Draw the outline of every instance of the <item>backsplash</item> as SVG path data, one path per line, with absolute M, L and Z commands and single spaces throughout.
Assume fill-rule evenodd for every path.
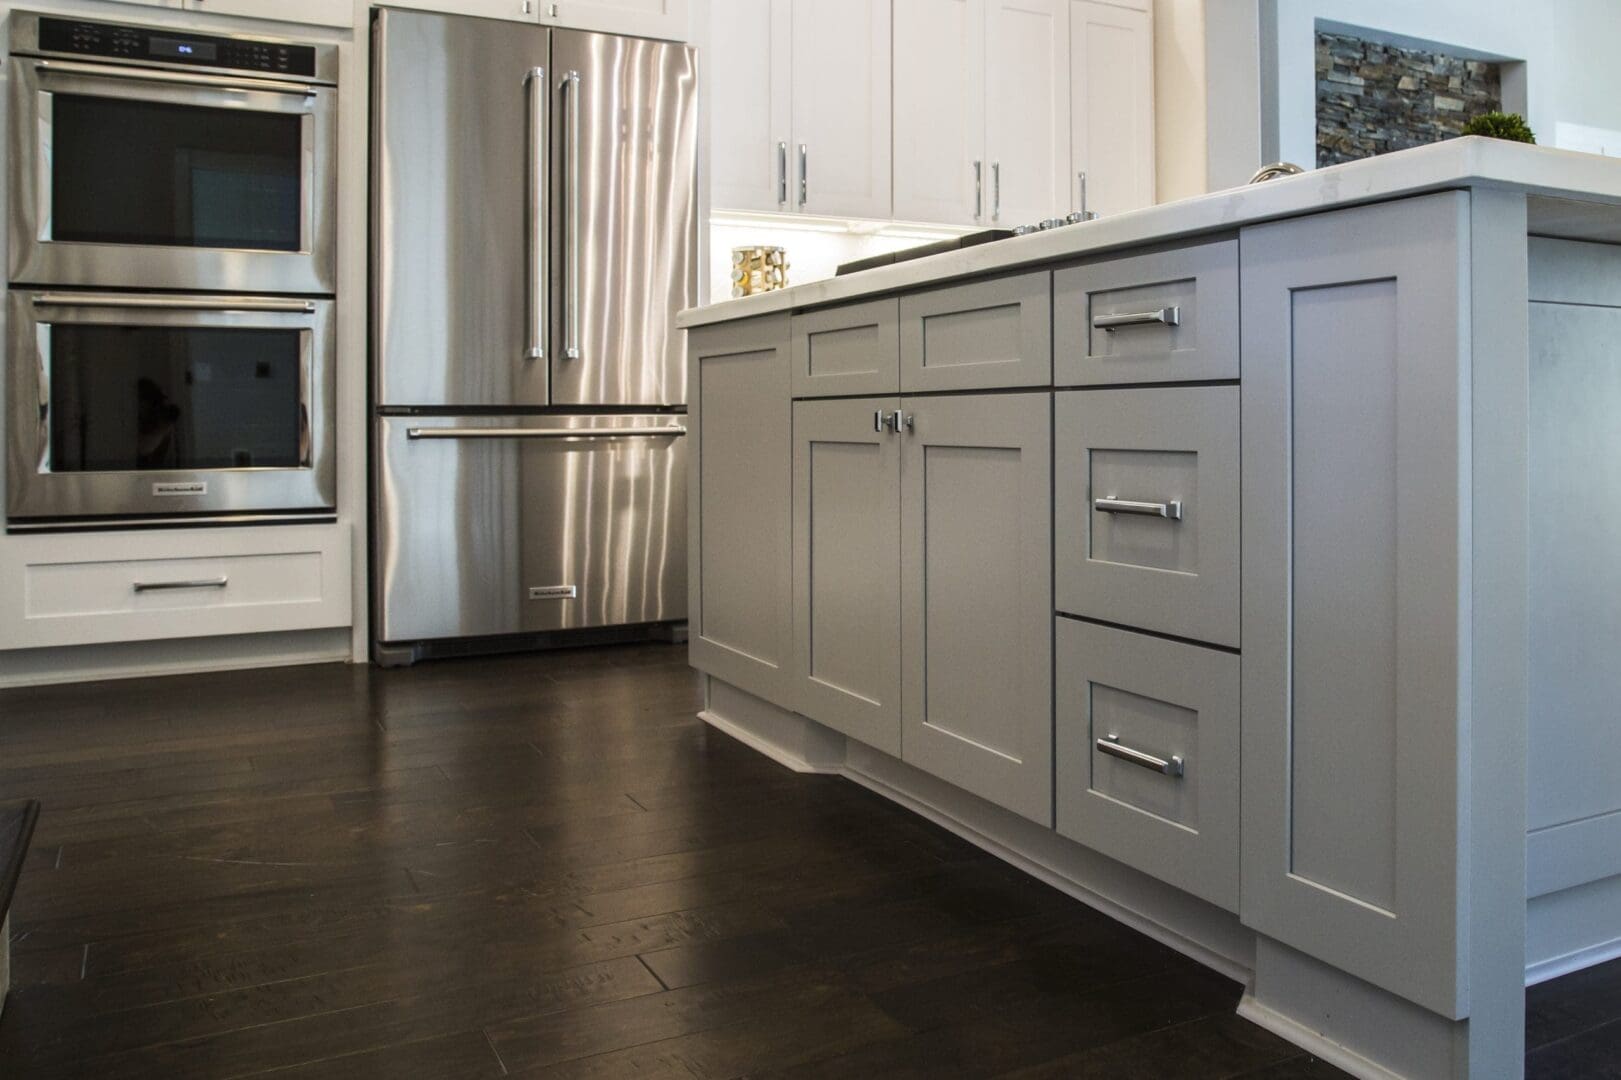
M 1317 107 L 1317 166 L 1326 166 L 1457 137 L 1469 118 L 1502 108 L 1501 67 L 1498 63 L 1455 56 L 1440 52 L 1394 46 L 1346 35 L 1318 31 L 1316 41 Z

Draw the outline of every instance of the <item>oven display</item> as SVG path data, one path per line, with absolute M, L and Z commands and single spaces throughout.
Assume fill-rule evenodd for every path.
M 149 52 L 154 58 L 169 58 L 213 62 L 218 59 L 218 49 L 215 43 L 208 41 L 185 41 L 153 36 L 149 43 Z

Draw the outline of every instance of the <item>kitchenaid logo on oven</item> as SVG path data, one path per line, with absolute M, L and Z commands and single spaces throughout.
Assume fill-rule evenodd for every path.
M 208 492 L 208 482 L 192 481 L 194 482 L 157 482 L 152 485 L 153 496 L 177 497 L 192 496 L 205 496 Z

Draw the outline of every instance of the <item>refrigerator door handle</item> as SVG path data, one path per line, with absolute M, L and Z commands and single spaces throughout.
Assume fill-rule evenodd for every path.
M 407 428 L 407 438 L 413 440 L 527 439 L 536 440 L 599 440 L 633 438 L 679 437 L 688 434 L 685 426 L 657 426 L 657 427 L 582 429 L 486 428 Z
M 580 255 L 580 202 L 581 198 L 580 157 L 580 99 L 581 77 L 578 71 L 570 71 L 564 78 L 563 84 L 567 100 L 565 149 L 567 180 L 566 238 L 564 358 L 571 360 L 580 359 L 579 331 L 581 262 Z
M 528 188 L 530 293 L 529 298 L 529 342 L 526 358 L 531 361 L 544 359 L 547 323 L 548 263 L 547 211 L 545 186 L 548 172 L 548 86 L 545 68 L 537 67 L 530 70 L 528 81 L 528 99 L 531 147 L 528 164 L 530 171 Z

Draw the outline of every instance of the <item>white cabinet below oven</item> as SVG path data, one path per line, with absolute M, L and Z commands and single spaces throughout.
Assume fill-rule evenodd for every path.
M 349 527 L 341 523 L 284 526 L 12 535 L 0 542 L 0 650 L 36 648 L 342 627 L 351 623 L 351 552 Z

